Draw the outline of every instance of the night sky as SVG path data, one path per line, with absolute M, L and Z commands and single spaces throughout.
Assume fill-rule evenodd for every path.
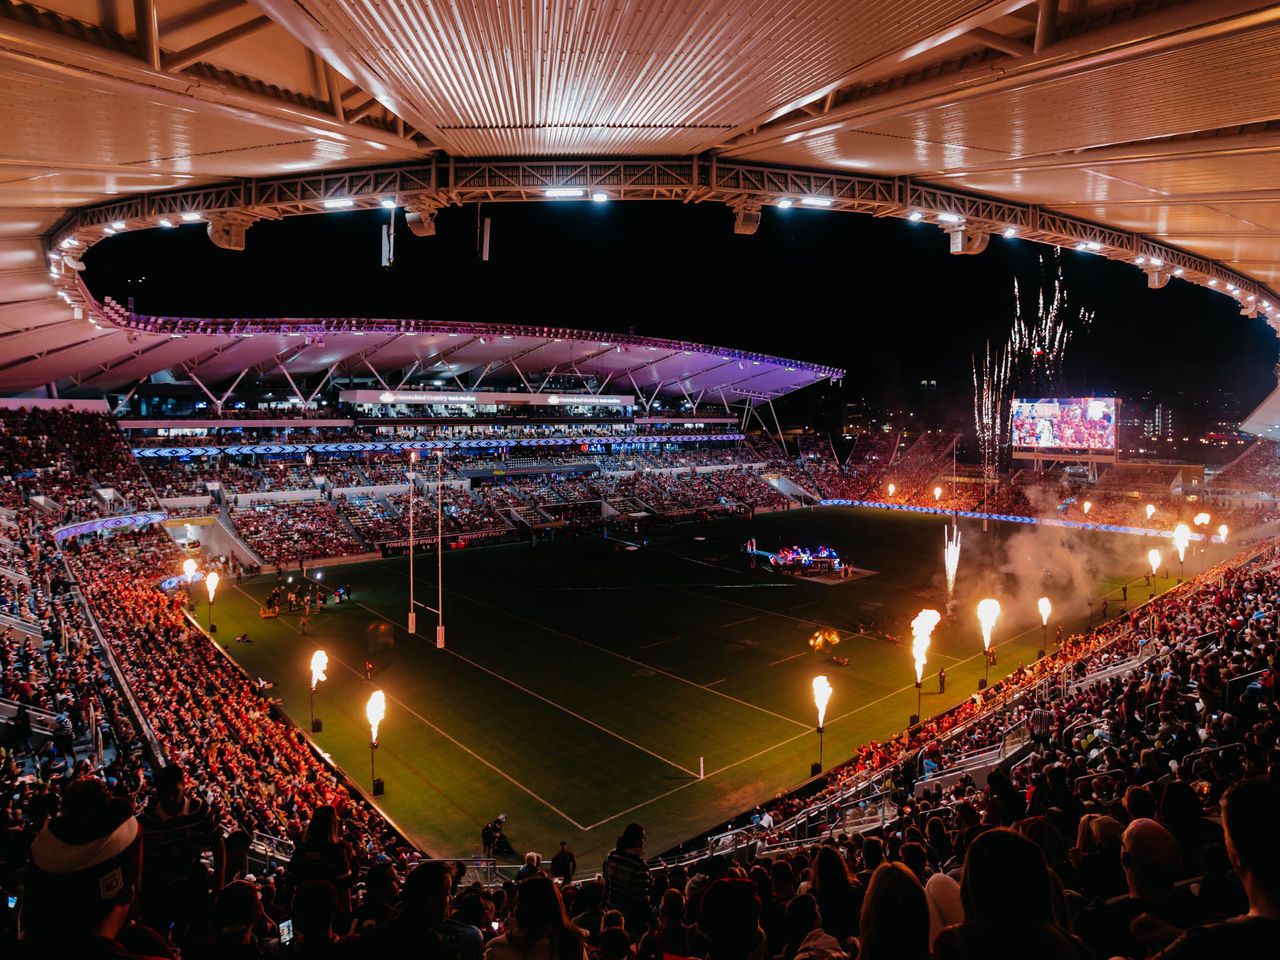
M 196 316 L 355 316 L 515 322 L 674 337 L 844 367 L 847 397 L 866 396 L 876 407 L 910 404 L 921 379 L 937 380 L 940 420 L 960 426 L 972 415 L 970 356 L 988 339 L 1003 344 L 1013 315 L 1015 275 L 1023 285 L 1025 309 L 1035 310 L 1031 290 L 1054 275 L 1052 247 L 995 237 L 979 256 L 950 256 L 944 232 L 927 224 L 824 211 L 767 209 L 755 236 L 733 235 L 731 210 L 721 204 L 546 202 L 446 209 L 438 215 L 436 237 L 414 238 L 397 210 L 396 262 L 389 271 L 380 266 L 379 228 L 387 211 L 334 213 L 255 223 L 242 254 L 216 249 L 200 224 L 109 238 L 87 253 L 85 280 L 97 296 L 133 297 L 139 312 Z M 1183 399 L 1213 398 L 1222 389 L 1233 391 L 1244 415 L 1274 387 L 1278 340 L 1263 320 L 1243 318 L 1229 297 L 1174 279 L 1164 290 L 1150 291 L 1139 267 L 1063 250 L 1061 264 L 1070 301 L 1094 313 L 1093 323 L 1068 346 L 1065 373 L 1070 393 L 1129 397 L 1183 393 Z M 490 261 L 477 257 L 478 218 L 492 218 Z

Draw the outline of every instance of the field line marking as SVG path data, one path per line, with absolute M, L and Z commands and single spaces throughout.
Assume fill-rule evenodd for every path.
M 786 657 L 771 662 L 771 666 L 780 664 L 805 655 L 803 651 Z
M 512 784 L 563 818 L 571 824 L 581 830 L 587 829 L 570 816 L 492 763 L 462 743 L 403 702 L 393 693 L 387 697 L 408 713 Z M 330 657 L 359 678 L 363 680 L 363 674 L 353 668 L 339 657 Z M 377 615 L 376 611 L 369 610 Z
M 708 689 L 719 684 L 724 682 L 726 678 L 721 678 L 721 679 L 706 685 Z
M 637 659 L 547 625 L 529 619 L 511 611 L 454 590 L 448 590 L 453 594 L 477 605 L 483 606 L 547 632 L 561 636 L 569 640 L 594 649 L 606 654 L 666 676 L 677 681 L 785 721 L 790 724 L 808 729 L 809 725 L 736 697 L 713 690 L 703 685 L 649 663 Z M 386 619 L 382 614 L 377 615 Z
M 545 703 L 663 762 L 691 776 L 696 777 L 695 772 L 613 731 L 608 728 L 553 701 L 454 650 L 446 647 L 444 652 Z M 377 616 L 377 612 L 359 602 L 355 602 Z M 415 632 L 416 636 L 424 636 Z
M 675 637 L 658 641 L 644 645 L 638 648 L 642 650 L 651 648 L 683 639 L 682 637 Z
M 517 780 L 410 707 L 392 693 L 387 697 L 411 715 L 475 759 L 524 792 L 580 830 L 585 830 L 582 824 Z M 332 655 L 331 660 L 335 661 L 358 678 L 364 680 L 364 675 L 338 657 Z M 381 619 L 388 620 L 385 616 L 362 602 L 352 601 Z M 242 589 L 237 585 L 237 589 L 244 593 Z M 250 600 L 255 599 L 246 593 Z
M 816 600 L 812 600 L 804 603 L 793 605 L 790 609 L 794 610 L 803 608 L 815 605 L 820 602 Z
M 720 629 L 724 629 L 747 623 L 758 619 L 758 616 L 753 616 L 734 621 L 721 625 Z
M 695 772 L 684 767 L 588 718 L 581 715 L 541 695 L 457 652 L 446 647 L 445 652 L 539 700 L 663 762 L 693 777 L 698 776 Z

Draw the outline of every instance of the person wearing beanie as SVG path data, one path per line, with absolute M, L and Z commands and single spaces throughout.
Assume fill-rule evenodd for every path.
M 72 956 L 89 959 L 103 957 L 127 958 L 148 956 L 127 951 L 119 940 L 127 927 L 131 909 L 137 897 L 142 871 L 142 829 L 127 799 L 113 797 L 103 781 L 87 777 L 68 786 L 60 814 L 43 826 L 32 842 L 20 928 L 27 957 Z

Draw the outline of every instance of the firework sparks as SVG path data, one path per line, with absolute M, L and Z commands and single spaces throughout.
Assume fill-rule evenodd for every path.
M 911 628 L 913 637 L 912 650 L 917 680 L 917 684 L 922 683 L 923 671 L 926 662 L 926 656 L 930 641 L 931 633 L 942 617 L 937 610 L 925 609 L 920 612 L 911 624 Z
M 1181 523 L 1175 527 L 1173 534 L 1173 540 L 1178 552 L 1180 561 L 1185 561 L 1185 552 L 1191 538 L 1191 531 L 1187 524 Z
M 824 650 L 833 648 L 840 643 L 840 638 L 838 632 L 833 629 L 818 629 L 809 639 L 809 644 L 814 651 L 819 652 Z
M 990 342 L 988 342 L 982 366 L 977 365 L 976 358 L 971 358 L 973 372 L 975 425 L 984 468 L 984 480 L 988 483 L 993 482 L 998 471 L 1002 448 L 1008 428 L 1010 369 L 1010 354 L 1007 349 L 998 351 L 993 359 Z
M 1052 609 L 1050 600 L 1046 597 L 1040 597 L 1037 603 L 1038 610 L 1042 619 L 1042 625 L 1047 625 L 1048 620 Z
M 376 744 L 379 726 L 385 715 L 385 697 L 382 690 L 374 690 L 366 706 L 366 715 L 371 727 L 371 743 Z
M 315 691 L 318 683 L 327 679 L 325 674 L 328 664 L 328 658 L 326 652 L 322 650 L 317 650 L 313 655 L 310 665 L 311 671 L 311 690 Z
M 944 527 L 944 562 L 946 571 L 948 598 L 953 595 L 961 545 L 961 534 L 954 522 L 950 528 Z
M 817 727 L 823 728 L 826 709 L 832 692 L 832 688 L 825 675 L 814 677 L 812 684 L 815 704 L 817 708 L 818 718 Z
M 982 629 L 984 650 L 989 650 L 991 638 L 995 623 L 1000 613 L 1000 604 L 995 598 L 986 598 L 979 602 L 977 609 L 977 613 Z
M 1159 551 L 1153 548 L 1148 552 L 1148 560 L 1151 566 L 1153 576 L 1157 571 L 1161 562 L 1161 555 Z

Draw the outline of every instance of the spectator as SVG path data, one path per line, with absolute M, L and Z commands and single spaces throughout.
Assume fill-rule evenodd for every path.
M 859 960 L 928 960 L 930 955 L 929 938 L 929 910 L 923 886 L 917 876 L 908 867 L 898 863 L 882 863 L 874 873 L 861 908 Z
M 361 942 L 369 954 L 408 955 L 426 944 L 432 956 L 441 960 L 481 960 L 485 944 L 478 928 L 448 917 L 454 878 L 448 862 L 431 859 L 416 866 L 406 877 L 402 888 L 400 916 L 372 930 Z
M 546 876 L 535 876 L 521 883 L 517 889 L 513 927 L 490 942 L 484 954 L 485 960 L 586 960 L 585 933 L 571 923 L 566 915 L 563 902 L 556 886 Z
M 629 823 L 619 837 L 613 850 L 606 857 L 602 866 L 604 889 L 604 907 L 620 910 L 626 919 L 629 928 L 638 931 L 647 930 L 649 923 L 649 891 L 652 879 L 644 858 L 645 830 L 639 823 Z
M 297 845 L 288 866 L 289 871 L 299 884 L 315 880 L 326 880 L 332 884 L 337 894 L 340 910 L 350 913 L 350 889 L 355 880 L 357 868 L 356 855 L 348 843 L 339 837 L 339 823 L 336 809 L 328 804 L 317 807 L 307 827 L 304 838 Z
M 210 934 L 207 940 L 190 944 L 183 952 L 183 957 L 189 960 L 247 960 L 264 955 L 254 933 L 263 911 L 258 889 L 251 883 L 243 880 L 237 880 L 226 885 L 219 891 L 214 903 Z
M 658 915 L 658 926 L 641 937 L 638 953 L 641 957 L 661 957 L 667 954 L 684 957 L 692 955 L 693 936 L 692 931 L 685 923 L 685 899 L 681 891 L 667 888 L 663 895 Z
M 303 884 L 295 892 L 292 909 L 295 938 L 286 952 L 290 957 L 307 958 L 325 958 L 343 955 L 340 941 L 333 929 L 338 910 L 338 895 L 332 884 L 328 880 L 316 879 Z
M 29 957 L 64 956 L 82 958 L 143 956 L 127 951 L 120 942 L 140 885 L 143 867 L 142 830 L 129 801 L 111 797 L 103 781 L 87 778 L 68 789 L 61 813 L 42 827 L 31 845 L 31 863 L 27 875 L 23 927 Z
M 961 886 L 965 923 L 942 930 L 935 943 L 934 960 L 981 956 L 987 960 L 1020 960 L 1029 956 L 1050 960 L 1089 960 L 1091 954 L 1082 942 L 1057 927 L 1052 910 L 1052 889 L 1049 872 L 1038 847 L 1016 832 L 1002 828 L 987 831 L 976 838 L 967 850 Z
M 553 877 L 560 878 L 564 884 L 572 883 L 576 868 L 576 857 L 568 848 L 567 842 L 562 840 L 559 845 L 559 850 L 553 857 L 551 863 Z
M 181 943 L 188 927 L 210 903 L 210 885 L 214 891 L 221 888 L 224 874 L 225 850 L 217 813 L 205 799 L 188 795 L 185 790 L 185 773 L 180 766 L 173 764 L 161 769 L 155 776 L 156 793 L 142 816 L 144 861 L 148 882 L 142 889 L 142 913 L 157 929 L 166 931 L 175 926 L 174 939 Z M 200 858 L 206 850 L 212 852 L 213 874 L 211 878 Z
M 705 940 L 707 960 L 761 960 L 764 952 L 764 936 L 759 926 L 760 902 L 756 885 L 746 880 L 724 878 L 710 884 L 703 895 L 697 928 Z
M 1099 957 L 1109 957 L 1113 955 L 1144 956 L 1146 949 L 1131 934 L 1131 922 L 1141 914 L 1148 913 L 1168 924 L 1184 923 L 1195 915 L 1195 904 L 1191 897 L 1175 897 L 1174 887 L 1179 861 L 1178 841 L 1163 827 L 1151 819 L 1136 819 L 1124 830 L 1121 857 L 1129 893 L 1089 907 L 1077 917 L 1073 929 Z
M 819 850 L 814 870 L 811 890 L 825 923 L 825 930 L 843 944 L 858 934 L 858 918 L 863 898 L 863 888 L 852 879 L 844 859 L 834 846 L 824 845 Z M 864 858 L 867 851 L 864 845 Z
M 822 930 L 822 918 L 816 901 L 811 894 L 803 894 L 792 899 L 786 908 L 787 940 L 783 956 L 787 960 L 838 960 L 848 955 L 843 944 Z
M 1157 955 L 1157 960 L 1188 960 L 1205 957 L 1229 957 L 1250 958 L 1270 955 L 1280 941 L 1280 832 L 1277 828 L 1276 814 L 1280 807 L 1280 794 L 1268 783 L 1261 781 L 1245 781 L 1229 789 L 1221 800 L 1228 855 L 1232 866 L 1244 887 L 1249 903 L 1249 913 L 1224 921 L 1189 930 Z

